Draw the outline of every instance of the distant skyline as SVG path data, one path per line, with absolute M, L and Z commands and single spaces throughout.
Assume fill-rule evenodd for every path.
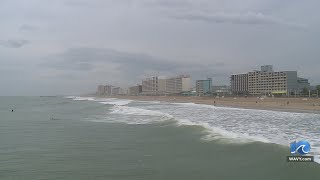
M 113 84 L 121 87 L 130 86 L 141 82 L 143 78 L 150 76 L 173 76 L 183 74 L 190 74 L 193 80 L 212 77 L 214 85 L 229 85 L 230 74 L 259 70 L 261 65 L 273 65 L 276 70 L 297 70 L 300 77 L 308 78 L 312 85 L 320 84 L 320 36 L 320 11 L 319 13 L 320 2 L 316 0 L 303 1 L 295 0 L 196 0 L 58 0 L 54 1 L 44 0 L 1 0 L 0 5 L 0 95 L 37 95 L 80 94 L 94 92 L 98 84 Z

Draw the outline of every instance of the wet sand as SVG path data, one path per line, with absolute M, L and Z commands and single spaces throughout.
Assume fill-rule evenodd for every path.
M 205 104 L 210 105 L 232 107 L 254 109 L 271 110 L 282 111 L 299 112 L 316 113 L 320 113 L 320 99 L 316 98 L 268 98 L 270 97 L 265 98 L 249 97 L 248 98 L 242 97 L 227 97 L 223 98 L 211 97 L 194 97 L 172 96 L 116 96 L 116 98 L 136 100 L 147 101 L 154 101 L 178 103 L 188 103 Z

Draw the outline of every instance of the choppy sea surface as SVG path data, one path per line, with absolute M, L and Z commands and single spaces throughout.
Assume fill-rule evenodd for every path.
M 71 97 L 0 97 L 0 179 L 176 179 L 247 179 L 320 179 L 320 114 L 287 112 L 219 107 L 187 103 L 170 103 L 154 101 L 137 101 L 109 98 L 81 97 L 69 96 Z M 289 145 L 292 141 L 307 140 L 311 143 L 310 155 L 315 156 L 315 163 L 286 163 L 286 156 L 290 155 Z

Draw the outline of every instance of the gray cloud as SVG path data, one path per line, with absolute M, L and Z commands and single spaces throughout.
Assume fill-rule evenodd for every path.
M 117 51 L 112 49 L 94 48 L 72 48 L 60 54 L 47 58 L 46 62 L 40 65 L 43 69 L 44 67 L 57 70 L 63 73 L 71 71 L 74 74 L 79 74 L 83 73 L 94 74 L 95 77 L 105 77 L 100 79 L 108 80 L 107 79 L 131 84 L 142 81 L 140 79 L 150 76 L 173 76 L 181 74 L 189 74 L 196 78 L 203 78 L 209 75 L 214 75 L 220 78 L 224 75 L 228 76 L 223 72 L 224 62 L 213 62 L 209 64 L 199 64 L 195 62 L 193 63 L 179 62 L 172 60 L 163 59 L 144 54 Z M 73 79 L 74 80 L 75 75 L 72 75 Z
M 36 29 L 35 27 L 27 24 L 24 24 L 18 28 L 20 29 L 18 30 L 23 31 L 32 31 Z
M 320 31 L 319 14 L 318 8 L 320 1 L 276 0 L 161 0 L 65 0 L 56 1 L 40 0 L 19 1 L 15 0 L 6 0 L 1 2 L 0 10 L 1 14 L 0 43 L 0 85 L 0 95 L 27 95 L 50 94 L 94 91 L 99 83 L 120 82 L 126 85 L 140 83 L 142 78 L 153 75 L 170 76 L 181 74 L 190 74 L 193 79 L 202 79 L 208 76 L 213 78 L 215 84 L 229 84 L 228 76 L 232 73 L 240 73 L 255 69 L 264 64 L 272 64 L 277 70 L 297 70 L 302 77 L 309 77 L 312 84 L 320 84 L 320 74 L 318 66 L 320 40 L 318 35 Z M 307 30 L 298 27 L 306 27 L 302 24 L 307 25 Z
M 156 7 L 173 8 L 180 8 L 178 9 L 184 8 L 188 8 L 194 5 L 192 2 L 193 1 L 183 0 L 152 0 L 154 1 L 144 0 L 146 1 L 142 1 L 143 6 L 144 5 Z
M 301 27 L 305 27 L 305 25 L 296 23 L 288 22 L 282 19 L 260 13 L 249 12 L 240 14 L 241 13 L 229 13 L 220 12 L 211 14 L 204 13 L 182 14 L 173 16 L 171 17 L 178 19 L 192 21 L 204 21 L 210 23 L 221 23 L 240 24 L 255 25 L 274 24 L 285 25 Z
M 50 60 L 46 63 L 42 64 L 44 65 L 53 68 L 65 70 L 69 69 L 83 71 L 92 70 L 95 68 L 95 64 L 104 64 L 111 63 L 123 66 L 127 66 L 131 68 L 142 65 L 149 68 L 156 67 L 161 70 L 165 69 L 169 69 L 178 65 L 174 63 L 165 63 L 163 59 L 159 59 L 148 55 L 135 53 L 131 53 L 118 51 L 112 49 L 94 48 L 71 48 L 66 51 L 60 54 L 54 55 L 53 57 L 49 57 Z
M 3 40 L 0 40 L 0 46 L 2 46 L 8 48 L 20 48 L 25 45 L 29 43 L 29 41 L 25 40 L 5 40 L 7 41 Z

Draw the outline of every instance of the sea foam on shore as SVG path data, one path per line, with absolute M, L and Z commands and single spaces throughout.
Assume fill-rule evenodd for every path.
M 190 103 L 171 103 L 161 102 L 163 103 L 146 102 L 118 99 L 111 99 L 87 98 L 88 101 L 96 101 L 103 104 L 114 105 L 111 109 L 111 114 L 128 115 L 124 121 L 119 119 L 119 122 L 134 124 L 141 124 L 152 123 L 170 120 L 175 121 L 178 126 L 199 126 L 204 128 L 206 134 L 202 139 L 207 141 L 218 140 L 222 140 L 229 143 L 247 143 L 257 141 L 267 143 L 273 143 L 288 146 L 290 142 L 300 140 L 308 140 L 311 144 L 312 148 L 311 155 L 314 155 L 317 162 L 319 162 L 320 150 L 320 114 L 284 112 L 265 110 L 246 109 L 223 107 L 216 107 L 212 105 L 206 105 Z M 75 100 L 82 98 L 76 98 Z

